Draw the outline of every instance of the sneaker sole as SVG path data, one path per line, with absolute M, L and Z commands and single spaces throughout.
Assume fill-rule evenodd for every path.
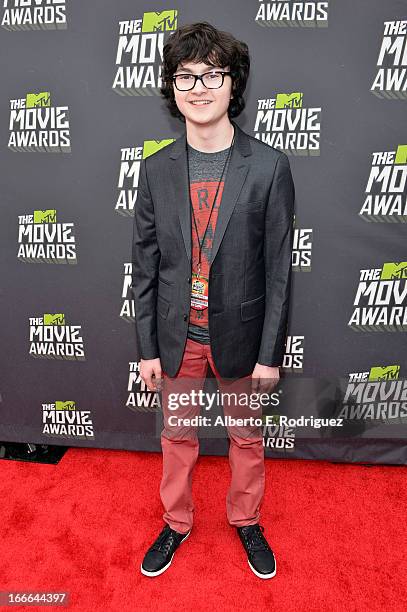
M 275 560 L 275 567 L 274 572 L 273 572 L 269 574 L 262 574 L 257 571 L 252 565 L 248 559 L 248 563 L 251 569 L 256 576 L 262 579 L 269 579 L 275 576 L 276 574 L 277 565 Z
M 176 551 L 177 550 L 175 550 L 171 557 L 170 561 L 162 568 L 160 570 L 153 572 L 148 571 L 144 569 L 142 564 L 141 563 L 140 569 L 142 574 L 146 576 L 153 577 L 157 576 L 161 574 L 167 570 L 171 564 Z M 181 541 L 180 544 L 186 540 L 189 536 L 191 532 L 191 530 L 190 530 Z

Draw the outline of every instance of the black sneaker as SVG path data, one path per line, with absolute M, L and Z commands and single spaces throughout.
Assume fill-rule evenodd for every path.
M 145 555 L 145 556 L 141 565 L 141 571 L 144 575 L 152 577 L 157 576 L 164 572 L 170 565 L 176 550 L 180 544 L 182 542 L 188 537 L 191 531 L 183 534 L 173 530 L 167 523 L 157 538 Z
M 238 535 L 246 551 L 248 558 L 248 562 L 250 567 L 256 576 L 263 579 L 272 578 L 276 573 L 276 561 L 273 552 L 263 534 L 264 527 L 257 524 L 237 528 Z

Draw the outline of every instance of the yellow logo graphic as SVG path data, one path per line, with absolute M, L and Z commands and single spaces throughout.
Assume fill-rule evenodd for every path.
M 407 262 L 393 263 L 392 262 L 383 264 L 383 266 L 380 279 L 382 280 L 403 279 L 407 278 Z
M 43 92 L 36 94 L 32 93 L 26 94 L 26 108 L 45 107 L 50 107 L 51 105 L 50 92 Z
M 276 95 L 275 108 L 283 109 L 284 108 L 301 108 L 303 99 L 303 93 L 299 92 L 294 92 L 290 94 L 280 93 Z
M 47 313 L 43 315 L 44 325 L 65 325 L 65 316 L 63 313 L 51 314 Z
M 75 410 L 75 402 L 73 401 L 56 401 L 55 404 L 56 410 Z
M 407 145 L 399 145 L 397 148 L 395 159 L 395 164 L 406 164 L 407 162 Z
M 400 365 L 393 365 L 389 366 L 384 366 L 382 367 L 378 366 L 370 368 L 369 379 L 370 381 L 374 381 L 397 380 L 399 377 L 400 369 Z
M 56 210 L 48 209 L 50 210 L 38 210 L 34 211 L 34 223 L 56 223 Z
M 177 18 L 178 10 L 166 10 L 159 12 L 147 12 L 143 14 L 142 32 L 169 31 L 173 31 L 177 29 Z
M 264 426 L 267 422 L 270 426 L 270 422 L 274 423 L 272 424 L 278 426 L 279 426 L 280 422 L 280 416 L 282 416 L 277 414 L 271 415 L 267 415 L 263 414 L 261 418 Z
M 144 141 L 143 148 L 143 159 L 155 153 L 166 146 L 173 142 L 176 139 L 166 139 L 164 140 L 150 140 Z

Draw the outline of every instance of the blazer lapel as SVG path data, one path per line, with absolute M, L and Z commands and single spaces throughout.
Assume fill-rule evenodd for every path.
M 235 205 L 248 173 L 249 167 L 249 163 L 243 161 L 243 158 L 234 146 L 230 160 L 230 162 L 224 185 L 222 196 L 219 208 L 211 252 L 211 259 L 210 263 L 212 264 L 216 256 Z
M 231 122 L 235 127 L 235 141 L 226 176 L 214 235 L 211 253 L 211 264 L 216 256 L 238 197 L 246 179 L 250 165 L 248 158 L 251 154 L 251 148 L 249 139 L 246 133 L 232 120 Z M 186 142 L 186 132 L 177 139 L 171 148 L 170 155 L 172 170 L 172 198 L 177 207 L 183 239 L 187 255 L 191 260 L 191 216 L 187 165 Z
M 182 234 L 187 255 L 191 260 L 191 215 L 189 195 L 189 190 L 187 166 L 186 141 L 186 133 L 176 140 L 172 148 L 170 156 L 171 160 L 170 177 L 170 183 L 172 187 L 172 197 L 170 201 L 174 202 L 177 208 Z

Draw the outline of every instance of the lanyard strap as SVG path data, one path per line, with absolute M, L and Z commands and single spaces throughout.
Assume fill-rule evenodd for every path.
M 201 254 L 207 232 L 217 197 L 218 191 L 227 165 L 233 149 L 235 138 L 235 133 L 234 133 L 232 142 L 230 147 L 228 153 L 222 172 L 220 179 L 219 179 L 215 195 L 213 201 L 208 220 L 203 236 L 202 243 L 200 240 L 194 210 L 191 199 L 190 194 L 190 186 L 189 167 L 188 144 L 186 145 L 187 153 L 188 182 L 188 187 L 191 210 L 193 220 L 198 242 L 199 247 L 198 254 L 198 278 L 200 274 L 201 260 Z

